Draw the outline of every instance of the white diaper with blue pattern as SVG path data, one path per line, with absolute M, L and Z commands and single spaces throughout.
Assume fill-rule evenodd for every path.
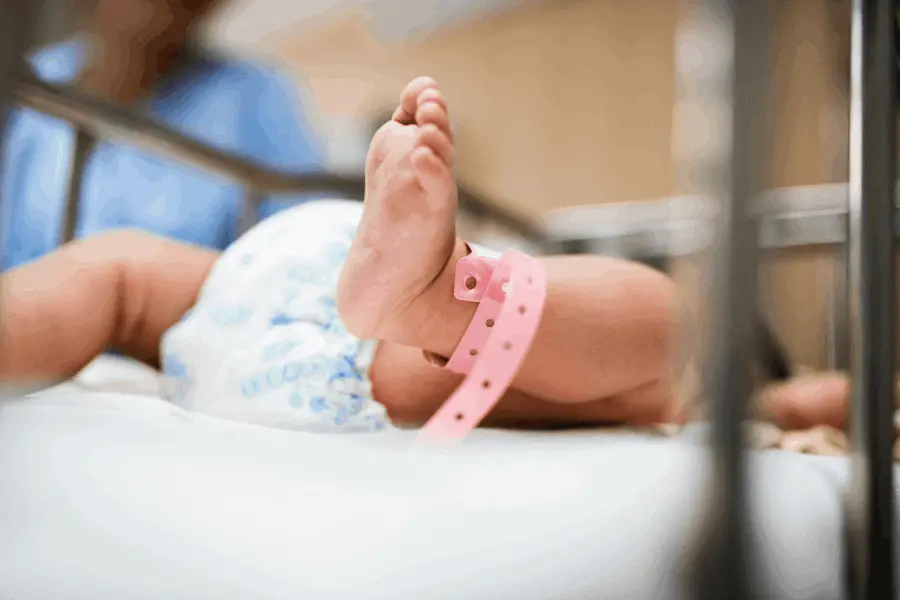
M 168 397 L 182 407 L 209 415 L 268 426 L 313 431 L 372 431 L 390 426 L 384 407 L 373 400 L 368 372 L 377 342 L 359 340 L 344 329 L 334 305 L 338 277 L 362 213 L 362 202 L 332 200 L 307 203 L 264 220 L 225 251 L 212 269 L 193 309 L 164 335 L 160 347 Z

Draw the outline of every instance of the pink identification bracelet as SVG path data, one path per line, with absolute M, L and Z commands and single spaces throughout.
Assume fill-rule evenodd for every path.
M 419 440 L 460 440 L 479 425 L 508 389 L 521 366 L 533 342 L 543 311 L 547 287 L 546 271 L 540 261 L 518 251 L 508 250 L 499 260 L 470 254 L 457 263 L 454 290 L 455 297 L 460 300 L 479 303 L 477 310 L 459 345 L 444 367 L 467 376 L 459 387 L 426 424 L 419 435 Z

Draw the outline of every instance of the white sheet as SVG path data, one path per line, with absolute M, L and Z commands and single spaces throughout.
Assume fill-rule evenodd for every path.
M 698 448 L 668 440 L 477 432 L 465 446 L 452 451 L 408 450 L 411 434 L 302 434 L 216 421 L 178 411 L 152 395 L 153 373 L 105 360 L 72 383 L 0 407 L 0 599 L 5 600 L 202 600 L 270 600 L 308 598 L 318 600 L 467 600 L 679 597 L 675 579 L 688 530 L 700 510 L 693 475 L 705 456 Z M 769 560 L 813 556 L 829 546 L 831 529 L 820 525 L 809 502 L 779 504 L 778 491 L 761 488 L 777 506 L 801 506 L 803 517 L 777 524 L 786 533 L 765 552 Z M 795 591 L 837 576 L 836 560 L 817 560 L 772 578 L 773 583 L 787 579 Z M 818 493 L 816 485 L 791 472 L 805 494 Z

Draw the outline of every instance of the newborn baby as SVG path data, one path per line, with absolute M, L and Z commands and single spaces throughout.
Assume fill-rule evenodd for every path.
M 394 116 L 374 137 L 367 162 L 365 204 L 341 201 L 308 203 L 265 220 L 222 254 L 133 231 L 110 232 L 70 244 L 35 262 L 1 275 L 0 288 L 5 330 L 0 355 L 0 380 L 43 381 L 71 377 L 101 352 L 113 348 L 165 371 L 169 399 L 195 411 L 259 424 L 313 431 L 373 430 L 397 424 L 421 425 L 446 401 L 463 377 L 442 367 L 456 349 L 478 306 L 453 297 L 456 263 L 471 252 L 491 254 L 456 237 L 457 195 L 452 173 L 455 149 L 444 99 L 432 79 L 420 78 L 407 85 Z M 588 424 L 652 425 L 684 419 L 669 387 L 673 344 L 674 286 L 665 275 L 633 263 L 608 258 L 565 256 L 540 259 L 548 274 L 547 298 L 536 338 L 515 380 L 485 422 L 492 425 L 547 427 Z M 843 427 L 846 404 L 846 379 L 821 377 L 791 382 L 763 394 L 760 405 L 770 420 L 786 431 L 824 425 Z M 763 446 L 797 446 L 797 439 L 775 432 L 756 441 Z
M 265 220 L 222 254 L 136 232 L 112 232 L 79 241 L 2 276 L 6 331 L 0 369 L 2 379 L 66 378 L 111 347 L 165 371 L 170 400 L 199 412 L 258 424 L 312 431 L 373 430 L 398 424 L 422 424 L 439 408 L 463 378 L 444 367 L 473 318 L 477 304 L 454 298 L 455 266 L 470 253 L 485 254 L 456 236 L 457 192 L 452 174 L 455 148 L 444 99 L 432 79 L 420 78 L 407 85 L 394 116 L 374 137 L 367 161 L 365 202 L 326 201 L 305 204 Z M 542 319 L 523 367 L 486 422 L 497 425 L 546 426 L 592 423 L 651 424 L 676 418 L 669 385 L 674 287 L 665 275 L 633 263 L 608 258 L 564 256 L 541 259 L 549 280 Z

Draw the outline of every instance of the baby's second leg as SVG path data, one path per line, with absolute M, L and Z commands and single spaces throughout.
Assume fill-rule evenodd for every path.
M 353 334 L 426 350 L 447 357 L 453 354 L 477 307 L 453 298 L 454 266 L 469 250 L 455 235 L 456 192 L 452 177 L 453 145 L 444 101 L 431 80 L 419 79 L 406 88 L 394 120 L 383 128 L 374 140 L 367 167 L 367 186 L 364 215 L 342 274 L 337 302 L 343 319 Z M 552 404 L 560 415 L 574 412 L 564 404 L 590 405 L 591 421 L 655 420 L 666 414 L 670 401 L 667 384 L 671 357 L 674 286 L 664 275 L 629 262 L 593 257 L 544 258 L 549 284 L 545 312 L 533 346 L 516 380 L 507 406 L 540 412 Z M 424 358 L 383 349 L 373 369 L 376 400 L 380 390 L 391 396 L 402 395 L 390 390 L 403 389 L 408 401 L 431 413 L 459 379 L 427 364 Z
M 583 402 L 560 402 L 539 397 L 518 389 L 510 389 L 482 423 L 488 426 L 537 428 L 564 427 L 592 424 L 622 424 L 641 425 L 671 422 L 676 419 L 674 403 L 664 403 L 668 396 L 668 382 L 661 378 L 657 383 L 614 395 Z M 386 409 L 391 421 L 397 424 L 417 425 L 426 422 L 448 398 L 463 380 L 462 376 L 427 363 L 419 349 L 383 342 L 379 346 L 369 375 L 373 388 L 373 395 Z

